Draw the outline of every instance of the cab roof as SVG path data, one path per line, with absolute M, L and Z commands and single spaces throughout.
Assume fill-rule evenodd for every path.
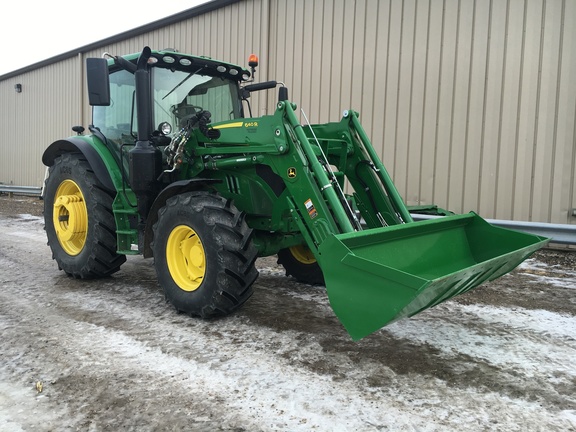
M 155 67 L 159 67 L 184 71 L 194 73 L 200 69 L 209 70 L 211 75 L 219 75 L 226 78 L 240 82 L 249 80 L 251 73 L 246 69 L 234 64 L 214 59 L 204 56 L 196 56 L 175 51 L 167 50 L 157 51 L 153 50 L 148 62 Z M 121 56 L 135 65 L 141 53 L 134 53 Z M 114 59 L 110 54 L 106 53 L 110 58 L 108 64 L 110 69 L 113 70 L 118 66 L 115 64 Z

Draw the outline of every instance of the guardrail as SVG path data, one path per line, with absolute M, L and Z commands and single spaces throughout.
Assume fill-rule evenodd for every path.
M 535 235 L 551 238 L 551 242 L 553 243 L 569 245 L 576 245 L 576 225 L 532 222 L 486 219 L 486 221 L 493 225 L 505 228 L 511 229 Z M 438 218 L 444 216 L 437 216 L 417 214 L 410 214 L 415 221 Z
M 36 196 L 40 196 L 42 192 L 42 187 L 24 186 L 18 186 L 12 185 L 0 184 L 0 193 L 10 193 L 24 195 Z

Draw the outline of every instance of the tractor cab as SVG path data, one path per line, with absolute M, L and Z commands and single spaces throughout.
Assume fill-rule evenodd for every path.
M 210 112 L 210 122 L 215 123 L 244 117 L 241 94 L 240 83 L 249 79 L 251 75 L 249 71 L 235 65 L 213 60 L 207 57 L 200 57 L 165 51 L 159 52 L 153 51 L 147 61 L 151 103 L 142 102 L 147 108 L 145 122 L 150 122 L 147 129 L 154 135 L 168 135 L 183 128 L 192 117 L 204 111 Z M 137 68 L 138 54 L 116 57 L 106 54 L 109 59 L 90 59 L 99 62 L 99 66 L 88 67 L 88 81 L 90 102 L 93 107 L 93 125 L 108 139 L 120 146 L 133 144 L 138 137 L 138 113 L 136 96 Z

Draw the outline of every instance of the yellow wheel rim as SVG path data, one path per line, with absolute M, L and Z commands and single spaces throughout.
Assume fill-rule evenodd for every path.
M 206 269 L 206 258 L 204 249 L 201 240 L 195 231 L 187 225 L 179 225 L 173 229 L 168 238 L 166 249 L 166 257 L 168 269 L 175 283 L 184 291 L 193 291 L 199 288 L 203 281 Z
M 73 180 L 65 180 L 57 187 L 53 208 L 53 223 L 59 243 L 66 253 L 72 256 L 78 255 L 85 246 L 88 227 L 88 215 L 84 197 L 78 185 Z
M 297 261 L 304 264 L 313 264 L 317 262 L 313 254 L 307 246 L 303 245 L 299 245 L 297 246 L 293 246 L 289 248 L 290 252 Z

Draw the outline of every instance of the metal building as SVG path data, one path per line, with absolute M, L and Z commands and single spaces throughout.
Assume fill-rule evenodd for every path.
M 337 121 L 344 109 L 355 108 L 407 204 L 434 204 L 459 212 L 476 211 L 486 218 L 576 224 L 576 1 L 565 0 L 217 0 L 13 72 L 0 77 L 0 124 L 4 133 L 0 163 L 0 183 L 27 186 L 40 186 L 45 176 L 40 154 L 52 141 L 72 134 L 71 125 L 89 125 L 92 113 L 87 103 L 84 71 L 85 57 L 101 56 L 104 51 L 116 54 L 139 52 L 146 44 L 154 49 L 170 48 L 245 65 L 250 52 L 258 53 L 261 61 L 256 80 L 277 79 L 289 86 L 291 99 L 304 109 L 312 122 Z M 254 116 L 273 112 L 275 93 L 258 95 Z

